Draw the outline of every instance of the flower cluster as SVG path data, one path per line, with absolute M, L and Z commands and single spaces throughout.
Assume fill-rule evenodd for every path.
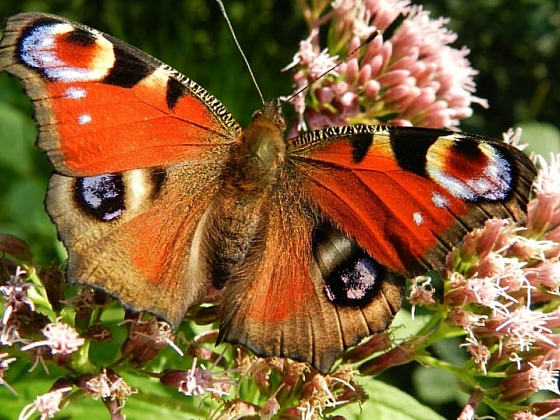
M 465 47 L 459 50 L 450 46 L 457 38 L 456 34 L 445 27 L 447 19 L 431 19 L 428 12 L 406 0 L 365 1 L 361 0 L 337 0 L 332 3 L 332 11 L 321 16 L 323 9 L 328 7 L 328 2 L 314 2 L 313 10 L 301 2 L 311 30 L 309 37 L 301 43 L 293 61 L 285 69 L 294 69 L 295 91 L 291 100 L 299 115 L 298 130 L 354 123 L 404 125 L 438 128 L 453 128 L 458 126 L 460 120 L 473 115 L 471 106 L 475 103 L 487 108 L 487 101 L 474 96 L 476 71 L 472 69 L 467 58 L 469 51 Z M 328 22 L 328 46 L 321 49 L 319 33 Z M 391 35 L 385 33 L 391 26 Z M 360 48 L 365 41 L 367 46 Z M 396 22 L 403 16 L 402 22 Z

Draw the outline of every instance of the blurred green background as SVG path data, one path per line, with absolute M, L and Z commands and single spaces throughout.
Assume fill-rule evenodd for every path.
M 448 26 L 458 33 L 457 47 L 467 46 L 471 51 L 469 58 L 479 72 L 476 95 L 489 100 L 490 110 L 474 107 L 475 115 L 460 126 L 465 131 L 497 137 L 510 127 L 520 125 L 525 128 L 524 140 L 541 153 L 559 152 L 560 78 L 560 6 L 558 0 L 435 0 L 416 2 L 432 12 L 433 17 L 448 16 L 451 20 Z M 221 100 L 244 126 L 248 123 L 252 114 L 260 105 L 259 98 L 217 6 L 213 0 L 194 0 L 124 1 L 110 0 L 80 1 L 0 0 L 0 20 L 18 12 L 35 10 L 59 14 L 116 36 L 169 64 L 199 83 Z M 50 166 L 46 159 L 33 145 L 36 131 L 31 116 L 31 107 L 17 80 L 1 73 L 0 78 L 0 231 L 18 235 L 30 244 L 40 265 L 63 261 L 64 251 L 55 239 L 56 233 L 42 206 Z M 292 82 L 291 75 L 279 71 L 290 61 L 308 32 L 296 1 L 283 0 L 225 0 L 230 18 L 266 99 L 289 94 Z M 409 367 L 392 371 L 389 381 L 427 403 L 449 418 L 455 417 L 464 397 L 457 394 L 456 379 L 417 369 L 412 381 Z M 433 349 L 448 358 L 462 358 L 446 348 Z M 448 349 L 457 349 L 454 343 Z

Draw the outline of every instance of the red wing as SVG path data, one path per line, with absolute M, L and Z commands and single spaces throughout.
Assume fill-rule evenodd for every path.
M 0 49 L 0 68 L 20 78 L 35 106 L 35 116 L 39 125 L 39 147 L 47 152 L 57 172 L 73 176 L 88 176 L 147 167 L 163 166 L 181 162 L 212 160 L 215 146 L 225 146 L 234 142 L 240 131 L 238 124 L 219 101 L 194 82 L 141 51 L 114 38 L 77 23 L 56 16 L 34 13 L 25 13 L 9 18 Z
M 497 141 L 440 130 L 366 126 L 354 126 L 328 129 L 288 140 L 288 152 L 291 162 L 303 176 L 303 188 L 309 195 L 309 200 L 317 205 L 320 212 L 363 248 L 377 261 L 391 270 L 406 275 L 415 275 L 441 264 L 447 252 L 470 230 L 479 226 L 487 219 L 493 217 L 511 217 L 517 220 L 522 220 L 535 170 L 530 160 L 515 148 Z

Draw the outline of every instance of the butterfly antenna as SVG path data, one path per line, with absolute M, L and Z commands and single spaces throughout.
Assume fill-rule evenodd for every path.
M 239 43 L 237 38 L 233 27 L 230 21 L 224 6 L 222 0 L 216 0 L 225 19 L 231 33 L 234 41 L 246 65 L 249 72 L 251 78 L 254 84 L 264 106 L 265 101 L 257 82 L 248 60 L 244 52 Z
M 367 37 L 364 41 L 348 54 L 344 60 L 340 61 L 316 77 L 307 84 L 285 99 L 284 102 L 289 102 L 295 97 L 299 95 L 303 92 L 309 89 L 311 85 L 333 71 L 343 63 L 348 61 L 350 57 L 362 48 L 368 44 L 375 38 L 381 34 L 380 30 L 376 30 Z

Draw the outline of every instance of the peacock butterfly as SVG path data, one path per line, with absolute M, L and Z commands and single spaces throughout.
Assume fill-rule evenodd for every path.
M 223 289 L 219 341 L 244 344 L 261 356 L 280 355 L 307 362 L 323 373 L 330 370 L 338 353 L 368 336 L 387 328 L 401 304 L 405 279 L 442 265 L 447 253 L 469 231 L 493 216 L 523 221 L 535 169 L 530 160 L 515 148 L 500 141 L 444 130 L 361 125 L 327 128 L 284 140 L 285 124 L 277 102 L 266 103 L 243 130 L 224 106 L 195 82 L 139 50 L 105 34 L 60 17 L 38 13 L 24 13 L 9 18 L 0 47 L 0 69 L 19 77 L 32 100 L 39 129 L 38 146 L 49 156 L 55 171 L 49 182 L 46 207 L 68 252 L 67 279 L 107 290 L 132 309 L 150 311 L 177 326 L 188 308 L 211 286 Z

